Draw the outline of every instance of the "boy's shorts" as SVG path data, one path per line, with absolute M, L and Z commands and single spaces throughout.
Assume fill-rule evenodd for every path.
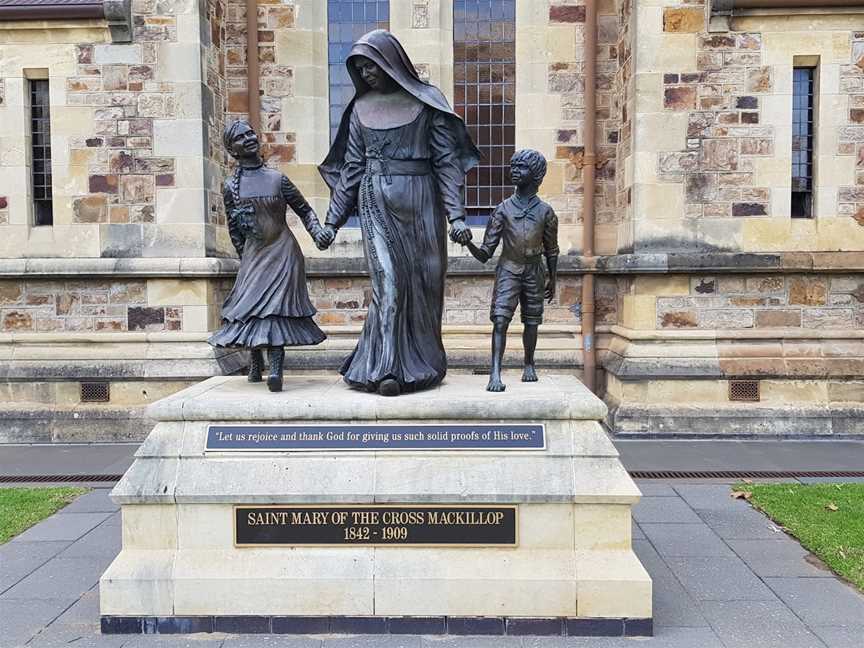
M 525 324 L 538 325 L 542 323 L 544 307 L 544 294 L 546 273 L 542 262 L 525 265 L 523 272 L 515 272 L 502 264 L 497 266 L 490 316 L 491 321 L 501 317 L 512 320 L 517 303 L 520 307 L 521 321 Z

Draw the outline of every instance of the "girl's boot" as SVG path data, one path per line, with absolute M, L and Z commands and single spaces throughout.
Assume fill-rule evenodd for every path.
M 264 363 L 262 350 L 259 348 L 255 348 L 250 350 L 250 361 L 248 377 L 248 382 L 253 383 L 262 382 L 262 372 Z
M 284 347 L 268 347 L 268 353 L 270 364 L 270 374 L 267 380 L 268 389 L 272 392 L 277 392 L 282 391 L 283 379 Z

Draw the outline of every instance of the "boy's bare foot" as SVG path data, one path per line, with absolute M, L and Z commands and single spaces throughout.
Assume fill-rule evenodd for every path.
M 523 368 L 522 382 L 538 382 L 538 377 L 534 365 L 525 365 L 524 370 Z
M 494 392 L 503 392 L 506 388 L 505 384 L 501 380 L 500 375 L 493 374 L 490 379 L 487 385 L 487 391 Z

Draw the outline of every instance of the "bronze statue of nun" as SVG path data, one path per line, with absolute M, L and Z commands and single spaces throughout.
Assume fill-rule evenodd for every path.
M 356 93 L 346 108 L 330 152 L 319 169 L 332 192 L 324 229 L 333 237 L 353 213 L 358 214 L 372 288 L 372 297 L 360 339 L 340 370 L 349 386 L 391 396 L 438 385 L 446 374 L 447 362 L 441 337 L 448 223 L 452 240 L 465 244 L 471 237 L 461 197 L 465 175 L 481 158 L 461 118 L 456 115 L 439 89 L 421 80 L 399 41 L 386 30 L 374 30 L 355 42 L 346 62 Z

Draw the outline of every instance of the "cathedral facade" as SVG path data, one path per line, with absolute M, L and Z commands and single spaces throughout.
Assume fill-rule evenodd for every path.
M 423 78 L 443 89 L 485 157 L 467 179 L 464 203 L 477 240 L 493 207 L 511 192 L 507 170 L 513 151 L 528 147 L 541 151 L 550 163 L 540 194 L 558 213 L 560 254 L 558 293 L 547 307 L 536 359 L 543 372 L 575 373 L 609 405 L 608 427 L 617 435 L 864 436 L 864 1 L 848 0 L 808 8 L 791 0 L 133 0 L 9 0 L 0 9 L 0 442 L 54 442 L 140 439 L 150 427 L 143 410 L 148 403 L 213 375 L 239 372 L 249 359 L 240 351 L 215 351 L 207 343 L 238 265 L 226 225 L 220 184 L 232 167 L 220 141 L 224 125 L 246 117 L 258 126 L 267 164 L 286 173 L 323 217 L 330 195 L 318 171 L 353 89 L 343 63 L 353 41 L 372 29 L 387 28 L 401 40 Z M 348 224 L 330 249 L 320 253 L 292 215 L 306 258 L 309 291 L 329 340 L 318 347 L 288 349 L 286 372 L 333 371 L 350 351 L 358 335 L 370 296 L 359 229 Z M 487 370 L 493 273 L 452 243 L 444 309 L 444 336 L 451 372 Z M 514 325 L 507 358 L 518 364 L 520 329 Z

